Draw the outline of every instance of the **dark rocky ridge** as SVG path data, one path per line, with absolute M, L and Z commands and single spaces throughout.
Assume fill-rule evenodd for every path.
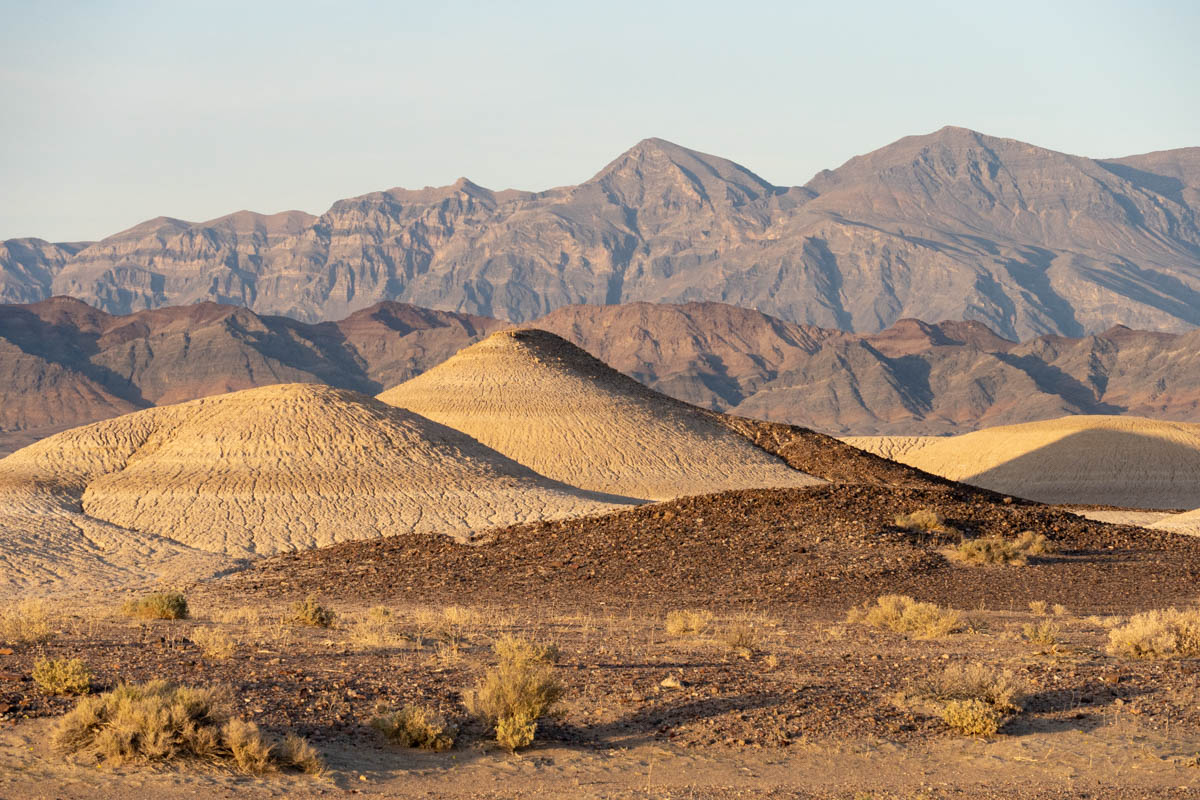
M 580 185 L 537 192 L 493 192 L 464 179 L 442 188 L 388 190 L 339 201 L 318 218 L 296 211 L 267 216 L 244 211 L 202 224 L 160 217 L 84 247 L 14 239 L 0 247 L 0 301 L 25 302 L 68 293 L 114 313 L 205 301 L 246 305 L 260 314 L 285 314 L 307 322 L 336 319 L 386 299 L 525 322 L 569 304 L 717 300 L 759 310 L 788 321 L 870 334 L 905 318 L 978 320 L 1013 340 L 1047 333 L 1074 336 L 1106 330 L 1117 322 L 1141 329 L 1182 331 L 1200 323 L 1200 147 L 1098 162 L 954 127 L 906 138 L 818 175 L 804 187 L 777 187 L 735 163 L 659 140 L 647 138 Z
M 620 371 L 661 392 L 705 408 L 836 433 L 944 433 L 1080 413 L 1125 413 L 1163 419 L 1200 420 L 1200 331 L 1184 334 L 1153 333 L 1120 327 L 1078 339 L 1049 335 L 1019 344 L 999 337 L 980 323 L 926 323 L 907 319 L 878 334 L 865 336 L 789 323 L 750 310 L 714 303 L 663 305 L 637 303 L 618 306 L 570 306 L 530 323 L 568 339 Z M 306 324 L 284 317 L 262 316 L 242 307 L 209 303 L 113 316 L 66 297 L 0 309 L 0 454 L 65 428 L 142 408 L 268 384 L 301 380 L 374 394 L 414 376 L 509 323 L 383 302 L 336 322 Z M 781 442 L 799 434 L 782 428 L 750 436 Z

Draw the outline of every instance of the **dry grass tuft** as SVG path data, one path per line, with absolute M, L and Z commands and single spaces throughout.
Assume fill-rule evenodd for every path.
M 150 620 L 155 619 L 171 620 L 186 619 L 188 615 L 188 606 L 186 598 L 182 593 L 173 591 L 151 594 L 129 600 L 123 605 L 123 614 L 134 618 Z
M 668 634 L 675 637 L 694 636 L 701 636 L 707 629 L 713 619 L 713 614 L 705 610 L 676 610 L 668 613 L 666 618 L 665 625 Z
M 51 615 L 41 601 L 31 600 L 12 606 L 0 607 L 0 640 L 8 644 L 35 644 L 49 640 L 54 634 L 54 629 L 58 621 Z
M 353 624 L 349 630 L 350 641 L 358 647 L 366 649 L 381 649 L 399 647 L 407 642 L 407 637 L 401 632 L 399 621 L 394 613 L 385 606 L 377 606 L 370 609 L 364 617 Z
M 62 696 L 87 694 L 90 690 L 92 672 L 82 660 L 76 659 L 41 659 L 35 662 L 32 672 L 32 678 L 40 690 L 45 694 Z
M 227 690 L 178 686 L 161 680 L 140 684 L 123 684 L 108 693 L 81 698 L 74 709 L 60 719 L 54 733 L 54 744 L 65 753 L 88 756 L 101 765 L 111 766 L 140 761 L 163 762 L 187 759 L 229 764 L 242 773 L 260 774 L 281 766 L 294 766 L 308 772 L 319 772 L 320 759 L 312 748 L 298 738 L 279 753 L 254 724 L 232 716 L 232 694 Z M 290 760 L 293 755 L 303 756 L 303 764 Z
M 957 530 L 948 524 L 940 513 L 933 509 L 923 508 L 908 513 L 896 516 L 894 521 L 896 526 L 908 531 L 929 534 L 943 535 L 956 534 Z
M 883 595 L 873 603 L 866 603 L 862 607 L 851 609 L 847 616 L 847 622 L 886 629 L 924 639 L 939 637 L 962 631 L 965 627 L 965 622 L 960 612 L 931 603 L 915 601 L 912 597 L 901 595 Z
M 1036 616 L 1045 616 L 1049 610 L 1049 604 L 1045 601 L 1030 601 L 1028 605 L 1029 611 Z
M 325 774 L 327 768 L 318 751 L 304 738 L 294 734 L 288 733 L 285 738 L 280 748 L 278 757 L 282 764 L 289 766 L 302 772 L 314 776 L 319 776 Z
M 237 643 L 231 635 L 222 629 L 214 627 L 194 628 L 189 635 L 191 639 L 206 657 L 217 659 L 223 659 L 231 657 L 236 651 Z
M 721 639 L 730 652 L 739 658 L 750 659 L 759 647 L 761 638 L 760 633 L 756 625 L 750 619 L 739 619 L 731 622 L 726 626 L 721 635 Z
M 1045 650 L 1054 649 L 1058 643 L 1058 637 L 1061 632 L 1059 627 L 1047 619 L 1039 623 L 1030 623 L 1023 626 L 1022 631 L 1022 637 L 1028 642 Z
M 996 734 L 1007 718 L 1019 712 L 1024 687 L 1010 670 L 998 671 L 981 664 L 950 665 L 942 672 L 929 675 L 914 686 L 912 697 L 918 704 L 930 707 L 953 729 L 966 735 L 988 737 Z
M 400 710 L 384 714 L 372 720 L 370 724 L 385 735 L 388 740 L 405 747 L 417 748 L 439 752 L 452 749 L 456 732 L 438 712 L 419 706 L 408 706 Z
M 337 618 L 334 612 L 320 603 L 314 595 L 309 595 L 304 600 L 295 602 L 292 607 L 292 621 L 299 624 L 322 628 L 330 628 Z
M 534 643 L 514 636 L 503 636 L 494 645 L 499 664 L 489 671 L 475 689 L 466 692 L 464 697 L 468 710 L 495 728 L 498 742 L 511 751 L 532 743 L 536 730 L 537 720 L 549 713 L 562 697 L 565 691 L 553 668 L 558 656 L 557 646 Z
M 1133 616 L 1124 624 L 1113 628 L 1109 635 L 1108 651 L 1111 655 L 1153 659 L 1182 658 L 1200 656 L 1200 609 L 1182 610 L 1154 610 Z

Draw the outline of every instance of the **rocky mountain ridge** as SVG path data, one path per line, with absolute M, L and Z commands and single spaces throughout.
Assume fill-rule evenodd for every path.
M 706 408 L 804 426 L 836 434 L 940 434 L 1079 413 L 1128 414 L 1200 422 L 1200 330 L 1178 335 L 1118 328 L 1079 338 L 1045 335 L 1020 344 L 1001 337 L 980 323 L 902 320 L 880 334 L 862 335 L 786 322 L 755 311 L 717 303 L 675 305 L 638 303 L 615 306 L 568 306 L 530 323 L 571 341 L 622 372 L 663 393 Z M 253 387 L 288 382 L 320 383 L 375 394 L 425 371 L 486 336 L 511 325 L 503 321 L 386 302 L 359 311 L 340 321 L 309 324 L 284 317 L 260 315 L 243 307 L 205 303 L 115 316 L 68 297 L 0 308 L 0 420 L 0 451 L 10 450 L 56 431 L 138 409 Z
M 1180 332 L 1200 323 L 1200 147 L 1108 160 L 1087 159 L 954 127 L 927 135 L 909 137 L 815 176 L 805 187 L 777 187 L 737 164 L 654 138 L 639 143 L 582 184 L 538 192 L 492 191 L 462 179 L 448 187 L 377 192 L 336 202 L 320 217 L 292 211 L 268 216 L 245 211 L 200 224 L 159 217 L 97 242 L 56 245 L 38 240 L 9 240 L 0 247 L 0 301 L 24 303 L 60 294 L 81 298 L 113 314 L 209 300 L 307 321 L 333 320 L 386 300 L 524 322 L 571 304 L 716 301 L 757 309 L 788 322 L 873 334 L 904 318 L 975 320 L 1014 340 L 1050 333 L 1076 337 L 1105 330 L 1118 322 L 1134 328 Z

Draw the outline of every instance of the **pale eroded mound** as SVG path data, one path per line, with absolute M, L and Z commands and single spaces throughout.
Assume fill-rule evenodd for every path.
M 457 429 L 542 474 L 582 488 L 635 498 L 662 499 L 734 489 L 805 486 L 822 481 L 792 468 L 714 420 L 709 413 L 654 392 L 555 335 L 536 329 L 499 332 L 464 350 L 437 367 L 379 395 L 380 400 L 410 410 Z
M 1079 415 L 1044 421 L 996 427 L 952 437 L 848 437 L 847 442 L 937 475 L 1009 494 L 1049 503 L 1106 505 L 1148 509 L 1174 509 L 1200 506 L 1200 425 L 1124 416 Z
M 1200 508 L 1186 513 L 1167 515 L 1147 527 L 1171 532 L 1196 536 L 1200 536 Z
M 96 561 L 109 561 L 115 581 L 160 570 L 146 566 L 177 554 L 261 555 L 406 532 L 463 533 L 513 523 L 603 512 L 617 505 L 606 498 L 553 482 L 445 426 L 352 392 L 304 383 L 272 386 L 137 412 L 58 434 L 19 451 L 0 462 L 0 563 L 25 583 L 68 577 Z

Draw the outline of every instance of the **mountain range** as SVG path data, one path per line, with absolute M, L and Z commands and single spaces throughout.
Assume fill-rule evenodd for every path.
M 244 211 L 199 224 L 161 216 L 96 242 L 59 243 L 19 238 L 0 243 L 0 302 L 27 303 L 69 294 L 113 315 L 205 301 L 246 306 L 260 315 L 286 315 L 307 323 L 335 320 L 387 300 L 523 323 L 574 304 L 722 302 L 754 309 L 792 323 L 870 335 L 906 318 L 976 321 L 1012 341 L 1048 334 L 1077 337 L 1108 330 L 1115 322 L 1139 329 L 1181 332 L 1200 324 L 1200 147 L 1103 160 L 1075 156 L 950 126 L 929 135 L 908 137 L 819 174 L 803 186 L 775 186 L 738 164 L 657 139 L 643 140 L 580 185 L 540 191 L 491 191 L 464 179 L 442 188 L 388 190 L 338 201 L 318 217 L 294 210 L 270 216 Z
M 841 434 L 940 434 L 1079 413 L 1128 414 L 1200 422 L 1200 329 L 1185 334 L 1139 331 L 1120 326 L 1078 339 L 1047 334 L 1018 344 L 975 322 L 926 323 L 905 318 L 880 333 L 859 334 L 792 323 L 747 309 L 717 303 L 665 304 L 633 303 L 614 306 L 566 306 L 528 324 L 562 336 L 647 386 L 699 406 Z M 283 316 L 260 315 L 244 307 L 209 303 L 113 315 L 71 298 L 58 297 L 30 305 L 0 305 L 0 413 L 0 451 L 7 451 L 57 431 L 142 408 L 276 383 L 320 383 L 373 395 L 431 369 L 465 347 L 512 325 L 500 320 L 388 302 L 373 305 L 336 322 L 305 323 Z

